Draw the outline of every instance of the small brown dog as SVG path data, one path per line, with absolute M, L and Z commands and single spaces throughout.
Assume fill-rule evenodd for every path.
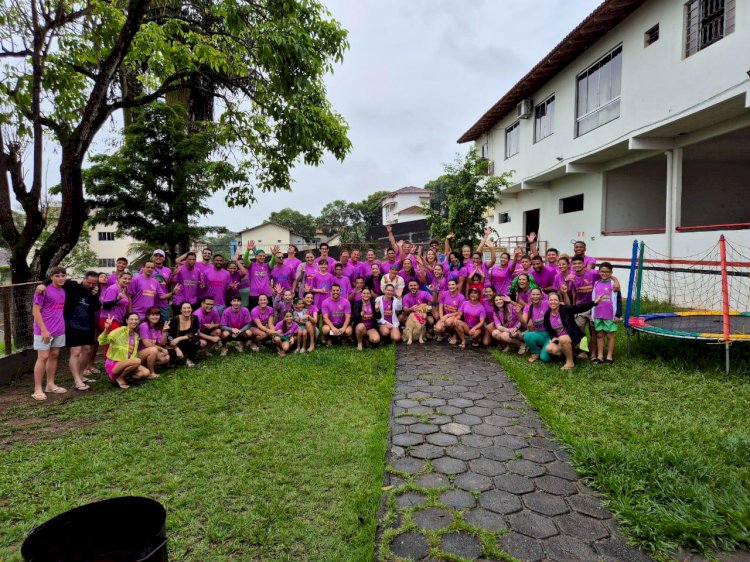
M 427 316 L 432 309 L 430 305 L 423 303 L 419 303 L 409 315 L 405 323 L 403 334 L 403 339 L 408 345 L 412 344 L 414 337 L 418 335 L 418 340 L 421 345 L 425 343 Z

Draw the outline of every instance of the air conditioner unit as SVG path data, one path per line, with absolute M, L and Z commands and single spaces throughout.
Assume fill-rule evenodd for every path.
M 533 103 L 531 99 L 523 99 L 517 106 L 517 117 L 519 118 L 526 119 L 530 117 L 532 113 L 533 109 Z

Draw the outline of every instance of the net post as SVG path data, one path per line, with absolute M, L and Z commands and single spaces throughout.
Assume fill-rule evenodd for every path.
M 639 247 L 639 254 L 637 270 L 636 298 L 635 307 L 635 316 L 639 316 L 640 312 L 641 296 L 643 263 L 645 250 L 645 243 L 641 240 Z
M 632 302 L 634 283 L 635 271 L 638 255 L 638 242 L 636 238 L 633 242 L 629 277 L 624 324 L 626 332 L 626 348 L 628 357 L 630 356 L 631 344 L 630 324 L 629 321 L 632 309 Z
M 726 250 L 726 241 L 723 233 L 719 240 L 721 267 L 722 299 L 723 329 L 723 336 L 725 348 L 725 371 L 728 376 L 730 366 L 729 357 L 730 335 L 729 297 Z

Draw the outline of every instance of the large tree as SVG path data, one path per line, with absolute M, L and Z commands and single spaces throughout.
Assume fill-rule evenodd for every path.
M 270 214 L 267 222 L 272 222 L 280 225 L 288 229 L 308 241 L 312 240 L 315 236 L 316 230 L 316 222 L 314 216 L 289 208 L 285 208 L 279 211 L 275 211 Z
M 219 148 L 214 124 L 205 123 L 198 129 L 188 122 L 186 112 L 180 103 L 173 106 L 158 102 L 145 107 L 139 112 L 135 122 L 124 129 L 124 145 L 112 155 L 99 154 L 91 158 L 92 166 L 84 171 L 84 183 L 95 211 L 91 221 L 98 224 L 117 224 L 118 232 L 155 246 L 163 247 L 171 261 L 188 250 L 191 242 L 223 228 L 198 225 L 198 219 L 213 212 L 206 204 L 206 199 L 210 193 L 226 187 L 233 181 L 243 180 L 230 162 L 210 158 Z
M 444 174 L 437 179 L 427 183 L 424 187 L 434 193 L 431 202 L 424 205 L 425 212 L 433 237 L 443 239 L 451 232 L 455 234 L 457 245 L 468 244 L 472 247 L 481 236 L 486 222 L 487 211 L 499 201 L 501 187 L 508 185 L 509 173 L 497 176 L 487 174 L 486 160 L 479 158 L 476 150 L 472 148 L 464 158 L 458 155 L 453 163 L 444 165 Z
M 346 49 L 346 32 L 316 0 L 227 0 L 221 3 L 196 0 L 174 3 L 139 0 L 112 3 L 93 0 L 3 0 L 0 11 L 0 233 L 11 249 L 12 281 L 19 282 L 39 277 L 51 266 L 61 262 L 77 242 L 88 213 L 83 189 L 82 165 L 92 141 L 106 121 L 117 111 L 139 107 L 189 87 L 209 98 L 218 98 L 222 113 L 217 119 L 226 148 L 236 151 L 240 169 L 252 180 L 231 185 L 225 198 L 230 206 L 252 204 L 257 190 L 290 189 L 290 168 L 299 160 L 317 166 L 327 150 L 341 160 L 350 148 L 346 125 L 327 100 L 323 79 Z M 60 157 L 61 212 L 50 236 L 26 264 L 29 253 L 46 226 L 42 211 L 45 150 L 56 151 Z M 26 217 L 23 229 L 16 228 L 11 213 L 11 193 Z

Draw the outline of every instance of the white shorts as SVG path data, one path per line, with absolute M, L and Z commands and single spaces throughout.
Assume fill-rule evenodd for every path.
M 43 342 L 41 335 L 35 335 L 34 336 L 33 349 L 39 351 L 48 351 L 53 348 L 60 348 L 65 347 L 66 341 L 65 334 L 60 335 L 52 337 L 50 342 L 48 343 Z
M 593 324 L 592 314 L 592 310 L 588 310 L 588 311 L 575 315 L 575 321 L 578 327 L 583 328 L 588 324 Z

